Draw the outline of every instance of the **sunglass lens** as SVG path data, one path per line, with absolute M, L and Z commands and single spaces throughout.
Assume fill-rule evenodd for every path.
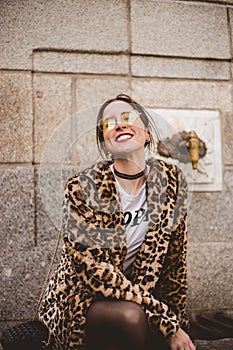
M 116 122 L 114 118 L 107 118 L 107 123 L 108 125 L 107 130 L 112 130 L 115 126 Z
M 137 111 L 129 111 L 131 112 L 127 112 L 123 114 L 123 120 L 124 120 L 126 124 L 131 125 L 132 125 L 137 122 L 139 118 L 139 113 L 138 115 Z
M 106 119 L 101 119 L 99 123 L 100 128 L 104 131 L 107 131 L 113 129 L 115 126 L 115 119 L 113 118 L 104 118 Z
M 140 116 L 138 112 L 134 110 L 132 111 L 123 113 L 122 116 L 123 121 L 128 125 L 132 125 L 136 123 L 139 120 Z M 116 122 L 115 118 L 109 117 L 111 118 L 105 118 L 100 120 L 99 122 L 99 126 L 102 131 L 108 131 L 114 129 Z

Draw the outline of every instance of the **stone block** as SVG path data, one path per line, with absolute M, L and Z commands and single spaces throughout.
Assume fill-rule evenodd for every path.
M 229 15 L 229 19 L 230 23 L 229 27 L 231 32 L 231 47 L 233 43 L 233 8 L 231 7 L 228 8 Z M 233 54 L 233 52 L 230 53 Z M 233 3 L 232 4 L 233 6 Z
M 55 245 L 61 225 L 62 217 L 62 207 L 64 196 L 64 189 L 67 179 L 78 171 L 73 167 L 63 167 L 62 165 L 50 166 L 45 167 L 38 167 L 35 171 L 35 196 L 36 214 L 35 218 L 36 232 L 37 233 L 36 240 L 39 247 L 48 245 L 51 250 L 51 245 Z
M 35 245 L 34 224 L 34 173 L 32 168 L 21 167 L 0 169 L 1 195 L 0 193 L 1 211 L 0 235 L 1 237 L 1 258 L 0 262 L 1 276 L 1 291 L 0 302 L 1 306 L 0 313 L 0 320 L 27 318 L 31 310 L 34 306 L 31 293 L 33 286 L 32 278 L 33 273 L 32 265 L 34 261 L 29 261 L 29 257 Z
M 32 108 L 31 74 L 27 73 L 11 72 L 0 72 L 0 124 L 0 147 L 2 150 L 0 153 L 0 162 L 6 163 L 17 162 L 32 162 L 32 127 L 33 123 Z
M 221 5 L 233 5 L 233 0 L 203 0 L 203 1 L 201 0 L 203 4 L 205 1 L 205 3 L 209 3 Z M 157 2 L 161 2 L 161 0 L 152 0 L 150 1 Z M 183 2 L 181 1 L 185 2 L 187 0 L 179 0 L 179 1 Z M 173 1 L 175 0 L 171 0 Z
M 205 2 L 215 3 L 220 4 L 218 3 L 229 5 L 233 5 L 233 0 L 220 0 L 222 1 L 216 0 L 205 0 Z
M 171 108 L 216 109 L 222 110 L 224 112 L 231 112 L 232 108 L 231 88 L 231 84 L 227 82 L 194 81 L 186 81 L 184 80 L 180 81 L 168 79 L 150 79 L 134 78 L 132 81 L 132 92 L 134 99 L 145 106 L 153 108 Z
M 97 106 L 86 109 L 76 113 L 74 120 L 75 140 L 72 146 L 72 164 L 77 166 L 77 171 L 82 170 L 95 163 L 99 160 L 102 160 L 97 146 L 96 137 L 96 122 L 99 109 L 101 105 L 97 105 Z M 113 95 L 116 96 L 116 94 Z
M 129 74 L 129 60 L 127 55 L 123 55 L 86 53 L 65 52 L 43 51 L 35 51 L 33 57 L 33 65 L 35 71 L 50 72 L 78 73 L 101 74 Z
M 213 311 L 229 310 L 233 310 L 233 273 L 232 269 L 233 259 L 232 251 L 233 247 L 233 242 L 218 242 L 211 243 L 207 242 L 205 243 L 195 243 L 189 244 L 188 251 L 188 269 L 189 291 L 189 309 L 197 312 L 203 310 L 215 310 Z
M 228 214 L 233 212 L 233 205 L 232 201 L 233 191 L 233 172 L 229 170 L 224 173 L 224 191 L 216 193 L 192 193 L 189 209 L 189 240 L 195 243 L 202 242 L 200 243 L 209 242 L 233 242 L 232 235 L 232 216 Z
M 34 158 L 36 163 L 63 163 L 65 160 L 67 149 L 69 145 L 72 133 L 71 117 L 72 113 L 72 87 L 71 78 L 67 76 L 59 75 L 36 74 L 34 77 L 34 113 L 35 117 L 34 126 L 34 151 L 35 153 Z
M 131 59 L 131 68 L 133 77 L 134 76 L 157 77 L 172 78 L 204 79 L 223 80 L 230 80 L 230 67 L 228 62 L 214 60 L 208 61 L 210 60 L 179 59 L 160 57 L 132 56 Z
M 184 57 L 222 58 L 229 59 L 231 56 L 230 52 L 227 15 L 227 10 L 223 7 L 197 3 L 169 2 L 146 1 L 134 0 L 131 2 L 132 40 L 132 52 L 139 54 L 147 54 Z
M 25 249 L 21 258 L 18 262 L 17 266 L 13 262 L 13 272 L 10 279 L 8 276 L 3 279 L 4 288 L 1 296 L 1 307 L 0 318 L 3 320 L 27 320 L 32 319 L 36 310 L 37 303 L 45 281 L 45 279 L 49 270 L 54 248 L 53 242 L 50 242 L 40 247 L 33 247 Z M 55 269 L 58 263 L 59 257 L 58 257 L 54 265 L 53 269 Z M 7 271 L 3 270 L 6 276 Z
M 17 1 L 6 1 L 1 4 L 1 15 L 3 19 L 0 26 L 0 43 L 1 47 L 0 68 L 15 69 L 32 69 L 32 64 L 31 55 L 33 50 L 40 48 L 64 50 L 89 50 L 111 52 L 120 52 L 128 50 L 128 6 L 126 0 L 112 1 L 110 2 L 106 0 L 98 2 L 91 0 L 81 0 L 78 2 L 62 0 L 58 2 L 53 0 L 49 2 L 43 0 L 39 2 Z
M 232 139 L 233 131 L 233 115 L 230 113 L 225 113 L 223 116 L 222 121 L 223 119 L 223 139 L 222 137 L 223 145 L 223 156 L 225 165 L 233 165 L 233 137 Z
M 96 112 L 96 106 L 100 106 L 104 101 L 112 98 L 121 93 L 130 94 L 131 90 L 130 87 L 130 83 L 127 77 L 123 78 L 122 77 L 100 78 L 92 77 L 94 78 L 90 78 L 78 79 L 76 82 L 76 112 L 85 109 L 89 109 L 93 107 Z

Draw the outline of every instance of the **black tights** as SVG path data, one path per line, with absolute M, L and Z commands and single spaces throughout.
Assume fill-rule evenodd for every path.
M 152 333 L 148 325 L 146 317 L 142 308 L 136 303 L 128 301 L 120 301 L 105 300 L 94 302 L 90 308 L 87 315 L 87 326 L 86 330 L 87 340 L 87 350 L 168 350 L 169 348 L 163 337 L 158 334 Z

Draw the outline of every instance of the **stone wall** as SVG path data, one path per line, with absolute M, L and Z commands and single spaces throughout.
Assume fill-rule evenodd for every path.
M 1 322 L 30 318 L 49 265 L 57 234 L 57 221 L 48 214 L 48 209 L 43 201 L 39 177 L 48 179 L 46 191 L 51 208 L 56 192 L 50 180 L 56 178 L 59 167 L 53 167 L 65 156 L 58 151 L 75 139 L 77 120 L 71 117 L 89 107 L 95 106 L 121 92 L 127 93 L 140 103 L 151 108 L 171 108 L 175 109 L 218 110 L 221 118 L 224 180 L 222 192 L 193 193 L 190 207 L 188 264 L 189 270 L 189 310 L 196 312 L 233 311 L 233 244 L 232 231 L 233 161 L 232 52 L 233 24 L 233 0 L 215 1 L 131 0 L 65 0 L 53 1 L 5 0 L 0 2 L 0 107 L 0 141 L 1 223 L 0 227 L 1 247 L 1 275 L 0 318 Z M 66 125 L 66 129 L 59 134 L 53 150 L 54 159 L 48 158 L 45 167 L 41 169 L 41 161 L 49 140 L 60 125 Z M 67 161 L 67 174 L 76 170 L 73 152 Z

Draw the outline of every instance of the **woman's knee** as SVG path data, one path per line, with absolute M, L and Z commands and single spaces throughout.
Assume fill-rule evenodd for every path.
M 128 325 L 137 326 L 137 325 L 141 326 L 147 324 L 147 322 L 145 314 L 141 306 L 133 302 L 123 302 L 122 307 L 121 314 L 122 312 L 122 321 L 126 323 Z
M 103 306 L 104 305 L 100 304 L 102 302 L 94 302 L 90 307 L 88 310 L 87 315 L 87 324 L 90 325 L 94 325 L 100 323 L 101 319 L 104 317 L 106 317 Z
M 147 344 L 147 339 L 149 328 L 145 314 L 142 308 L 136 303 L 128 301 L 95 301 L 89 309 L 87 316 L 87 336 L 89 345 L 93 343 L 99 342 L 104 349 L 103 344 L 108 343 L 108 345 L 113 345 L 120 349 L 146 349 L 145 344 Z
M 103 322 L 116 323 L 123 327 L 125 325 L 130 326 L 131 324 L 134 328 L 137 325 L 141 326 L 147 324 L 146 318 L 143 309 L 137 304 L 133 302 L 129 301 L 96 301 L 90 306 L 87 316 L 87 321 L 91 324 L 95 323 L 99 324 Z

